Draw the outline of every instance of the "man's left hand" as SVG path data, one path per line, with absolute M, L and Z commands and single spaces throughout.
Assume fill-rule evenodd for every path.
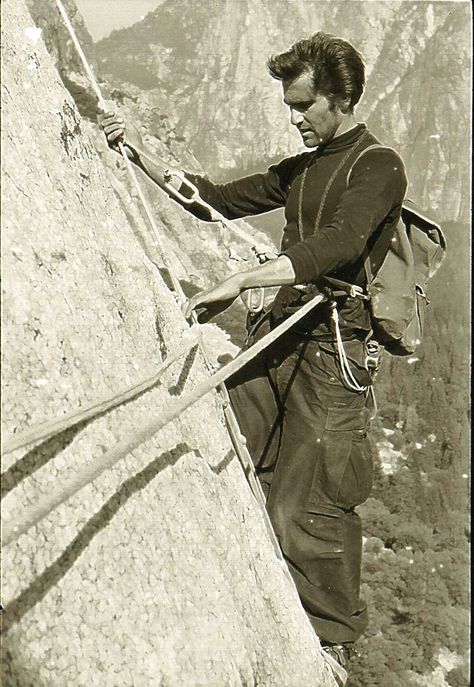
M 245 271 L 234 274 L 216 286 L 193 296 L 183 309 L 184 316 L 189 319 L 193 311 L 200 307 L 206 310 L 206 320 L 200 314 L 198 318 L 200 322 L 206 321 L 215 315 L 229 307 L 235 299 L 243 290 L 253 288 L 291 285 L 295 284 L 295 273 L 290 259 L 285 255 L 281 255 L 276 258 L 269 260 L 263 264 Z
M 193 311 L 202 308 L 206 309 L 210 313 L 210 317 L 218 312 L 220 312 L 230 306 L 242 290 L 242 280 L 240 274 L 234 274 L 219 284 L 212 288 L 201 292 L 192 297 L 183 308 L 183 313 L 186 319 L 190 318 Z M 218 307 L 209 307 L 209 305 L 218 303 Z

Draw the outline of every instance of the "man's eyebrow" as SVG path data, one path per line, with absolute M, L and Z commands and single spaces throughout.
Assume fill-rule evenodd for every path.
M 309 99 L 292 100 L 290 99 L 288 100 L 285 96 L 283 99 L 284 104 L 288 106 L 306 105 L 311 103 L 312 101 Z

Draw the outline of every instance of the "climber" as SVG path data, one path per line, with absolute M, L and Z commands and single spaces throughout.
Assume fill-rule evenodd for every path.
M 367 363 L 371 323 L 366 301 L 353 289 L 341 289 L 334 295 L 345 354 L 355 383 L 350 384 L 342 373 L 334 328 L 333 305 L 324 302 L 278 341 L 231 379 L 228 386 L 233 404 L 258 473 L 267 493 L 267 508 L 306 613 L 327 652 L 343 665 L 368 624 L 367 609 L 360 597 L 361 551 L 362 546 L 361 521 L 355 509 L 369 497 L 372 481 L 372 450 L 368 433 L 372 406 L 372 370 Z M 365 125 L 356 121 L 354 111 L 365 86 L 363 58 L 349 42 L 320 31 L 268 60 L 269 73 L 281 83 L 291 123 L 299 132 L 306 151 L 275 164 L 265 172 L 217 185 L 201 175 L 184 174 L 197 187 L 202 198 L 229 219 L 258 214 L 284 206 L 286 219 L 279 256 L 261 265 L 235 273 L 209 290 L 196 294 L 185 307 L 185 315 L 220 304 L 225 307 L 245 289 L 261 286 L 281 286 L 273 303 L 260 315 L 249 315 L 249 346 L 305 302 L 316 287 L 323 288 L 332 282 L 366 287 L 364 258 L 368 253 L 373 273 L 383 261 L 398 222 L 407 183 L 402 160 L 391 148 L 374 148 L 358 159 L 361 152 L 378 141 Z M 132 160 L 163 189 L 169 179 L 180 189 L 180 180 L 166 172 L 167 165 L 148 152 L 145 158 L 135 148 L 144 149 L 135 127 L 127 126 L 115 112 L 103 118 L 104 131 L 112 148 L 122 139 Z M 210 218 L 198 203 L 186 207 L 203 220 Z

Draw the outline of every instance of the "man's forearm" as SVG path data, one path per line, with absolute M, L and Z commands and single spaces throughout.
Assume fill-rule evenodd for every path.
M 242 290 L 257 287 L 265 287 L 291 285 L 295 284 L 295 272 L 291 261 L 286 255 L 282 255 L 277 258 L 270 260 L 263 264 L 245 271 L 238 274 Z
M 183 311 L 186 318 L 190 317 L 193 311 L 200 307 L 208 307 L 210 303 L 220 302 L 227 303 L 226 308 L 243 291 L 254 287 L 291 285 L 295 283 L 295 273 L 290 259 L 286 255 L 282 255 L 277 258 L 270 260 L 264 264 L 246 271 L 235 273 L 217 285 L 195 295 L 186 304 Z
M 133 146 L 130 146 L 136 155 L 134 162 L 148 177 L 164 190 L 167 192 L 166 183 L 170 184 L 179 190 L 181 183 L 177 177 L 172 176 L 170 180 L 165 179 L 165 170 L 175 170 L 169 164 L 153 153 L 145 146 L 139 149 Z

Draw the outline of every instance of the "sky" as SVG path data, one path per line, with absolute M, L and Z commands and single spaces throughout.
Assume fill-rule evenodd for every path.
M 123 28 L 137 22 L 145 15 L 157 7 L 165 1 L 163 0 L 76 0 L 76 4 L 83 17 L 87 27 L 95 42 L 106 36 L 113 30 Z

